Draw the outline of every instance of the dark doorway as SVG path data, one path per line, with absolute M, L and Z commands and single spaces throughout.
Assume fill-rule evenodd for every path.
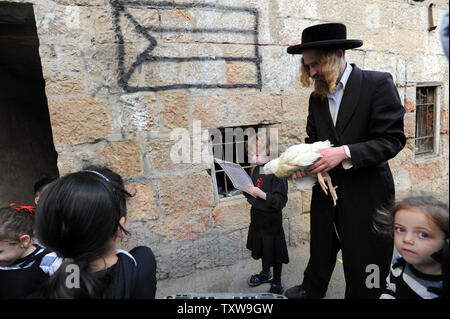
M 12 202 L 19 204 L 32 204 L 34 199 L 33 187 L 35 182 L 43 176 L 53 176 L 58 175 L 57 162 L 57 154 L 54 147 L 44 82 L 38 48 L 39 44 L 32 4 L 23 4 L 0 2 L 0 206 L 5 206 Z

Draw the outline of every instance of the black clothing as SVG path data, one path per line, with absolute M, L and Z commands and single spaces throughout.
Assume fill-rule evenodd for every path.
M 139 246 L 128 252 L 121 250 L 117 251 L 118 260 L 116 264 L 104 270 L 95 273 L 96 277 L 100 279 L 107 287 L 104 295 L 104 299 L 154 299 L 156 292 L 156 261 L 151 249 L 143 246 Z
M 251 218 L 246 247 L 252 251 L 252 257 L 255 259 L 263 258 L 263 263 L 268 267 L 281 263 L 288 263 L 289 259 L 288 254 L 282 219 L 282 210 L 287 202 L 288 185 L 286 180 L 278 178 L 273 174 L 260 174 L 260 170 L 261 166 L 258 166 L 253 169 L 252 178 L 253 184 L 266 193 L 266 200 L 259 198 L 255 198 L 245 192 L 244 194 L 251 205 Z
M 119 249 L 116 254 L 118 258 L 117 262 L 109 268 L 99 271 L 91 273 L 94 278 L 94 282 L 93 286 L 96 292 L 93 298 L 108 299 L 154 299 L 156 292 L 156 262 L 154 254 L 150 248 L 144 246 L 140 246 L 133 249 L 129 252 Z M 37 293 L 32 296 L 32 298 L 50 298 L 53 285 L 47 285 Z M 69 294 L 68 297 L 59 297 L 62 298 L 85 298 L 85 292 L 81 290 L 79 294 Z
M 430 275 L 422 273 L 409 264 L 400 255 L 393 261 L 389 275 L 386 280 L 386 287 L 379 299 L 432 299 L 442 297 L 438 294 L 433 292 L 433 290 L 440 291 L 443 285 L 442 275 Z
M 0 299 L 19 299 L 26 298 L 33 294 L 37 291 L 41 289 L 42 284 L 56 271 L 62 261 L 52 252 L 37 245 L 35 245 L 36 249 L 29 255 L 17 260 L 14 264 L 8 267 L 0 267 Z
M 282 263 L 277 263 L 273 265 L 273 276 L 272 283 L 279 285 L 281 285 L 281 279 L 282 267 Z M 269 266 L 265 264 L 265 260 L 266 259 L 262 258 L 262 272 L 265 273 L 269 273 L 270 271 L 270 266 Z
M 307 122 L 307 134 L 306 143 L 329 140 L 335 146 L 348 145 L 351 155 L 352 168 L 345 170 L 341 164 L 328 172 L 335 186 L 338 197 L 337 206 L 333 206 L 332 198 L 324 193 L 318 184 L 313 187 L 311 203 L 310 258 L 304 274 L 303 288 L 311 295 L 324 295 L 336 262 L 337 251 L 342 250 L 344 273 L 346 281 L 346 298 L 378 298 L 381 291 L 376 288 L 369 289 L 365 284 L 367 265 L 374 264 L 379 266 L 381 278 L 386 278 L 393 253 L 393 240 L 374 234 L 372 227 L 372 219 L 376 209 L 389 208 L 395 197 L 393 178 L 387 161 L 397 155 L 406 143 L 403 127 L 403 118 L 405 110 L 401 103 L 397 89 L 389 73 L 362 70 L 352 64 L 353 68 L 345 88 L 335 127 L 331 117 L 327 99 L 322 100 L 317 95 L 311 94 Z

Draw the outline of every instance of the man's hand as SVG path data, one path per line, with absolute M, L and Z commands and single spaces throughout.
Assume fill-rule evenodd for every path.
M 265 200 L 266 198 L 266 193 L 261 190 L 260 188 L 252 186 L 251 184 L 248 184 L 248 189 L 249 193 L 255 197 L 259 197 Z
M 305 172 L 301 171 L 297 171 L 295 172 L 291 175 L 291 178 L 293 182 L 295 179 L 299 179 L 304 177 L 308 174 Z
M 332 169 L 338 165 L 344 160 L 350 158 L 346 155 L 344 146 L 334 147 L 322 150 L 316 152 L 323 156 L 317 160 L 314 164 L 309 167 L 308 171 L 312 174 L 316 174 L 320 172 L 325 173 Z

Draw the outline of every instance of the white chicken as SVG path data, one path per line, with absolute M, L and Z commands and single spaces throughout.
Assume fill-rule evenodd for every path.
M 315 152 L 332 147 L 331 143 L 327 140 L 310 144 L 298 144 L 290 147 L 277 158 L 266 163 L 263 169 L 265 174 L 274 174 L 280 178 L 288 178 L 296 171 L 305 171 L 316 161 L 322 156 Z M 333 186 L 329 174 L 325 173 L 320 173 L 316 174 L 309 174 L 302 178 L 293 180 L 297 187 L 301 190 L 312 188 L 318 180 L 324 192 L 328 195 L 327 189 L 329 189 L 331 195 L 335 206 L 336 206 L 337 196 L 335 189 L 338 188 Z

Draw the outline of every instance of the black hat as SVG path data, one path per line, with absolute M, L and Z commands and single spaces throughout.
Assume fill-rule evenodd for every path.
M 347 40 L 346 38 L 347 34 L 345 25 L 340 23 L 328 23 L 311 26 L 303 30 L 302 35 L 302 43 L 298 45 L 290 46 L 286 49 L 289 54 L 301 54 L 305 49 L 314 48 L 324 48 L 328 49 L 332 48 L 349 49 L 359 47 L 363 44 L 363 40 Z

